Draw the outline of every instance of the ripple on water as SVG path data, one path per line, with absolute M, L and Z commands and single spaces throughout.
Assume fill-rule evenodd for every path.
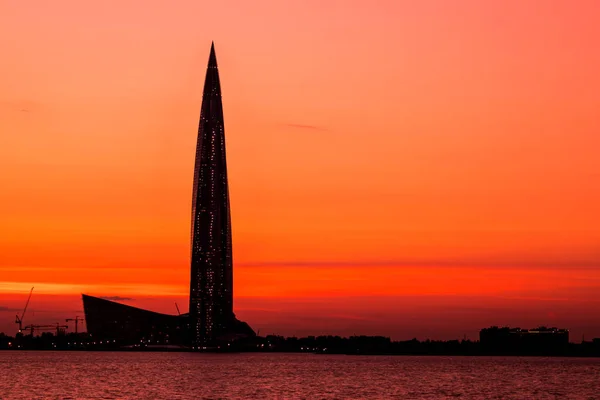
M 3 351 L 0 355 L 0 399 L 213 399 L 217 398 L 238 399 L 387 399 L 391 398 L 406 399 L 600 399 L 600 359 L 546 358 L 357 356 L 294 354 L 202 354 L 178 353 L 80 352 L 25 352 Z

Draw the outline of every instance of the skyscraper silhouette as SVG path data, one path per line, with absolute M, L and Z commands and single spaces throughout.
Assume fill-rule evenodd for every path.
M 236 320 L 233 311 L 233 268 L 230 205 L 227 172 L 224 127 L 220 82 L 215 51 L 213 42 L 211 47 L 204 88 L 198 132 L 195 160 L 192 203 L 191 244 L 190 321 L 191 345 L 196 348 L 215 345 L 222 340 L 227 340 L 241 331 L 253 332 L 247 325 Z

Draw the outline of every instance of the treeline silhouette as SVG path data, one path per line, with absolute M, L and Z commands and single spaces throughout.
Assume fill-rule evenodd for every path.
M 428 340 L 420 341 L 416 339 L 405 341 L 392 341 L 389 337 L 377 336 L 355 336 L 349 337 L 331 336 L 287 337 L 270 335 L 265 337 L 256 337 L 235 341 L 215 351 L 232 352 L 281 352 L 327 354 L 366 355 L 434 355 L 457 356 L 512 355 L 551 356 L 600 357 L 600 339 L 578 343 L 566 343 L 565 345 L 552 348 L 536 346 L 531 347 L 497 348 L 482 346 L 479 341 L 463 340 L 454 340 L 444 341 Z M 70 333 L 57 335 L 46 331 L 39 336 L 19 335 L 13 338 L 0 332 L 0 350 L 76 350 L 99 351 L 103 350 L 118 351 L 187 351 L 185 347 L 175 346 L 170 347 L 163 343 L 146 340 L 134 344 L 121 342 L 117 340 L 93 338 L 86 333 Z
M 257 351 L 290 352 L 307 352 L 333 354 L 394 355 L 458 355 L 471 356 L 494 355 L 566 356 L 587 356 L 600 357 L 600 339 L 578 343 L 568 343 L 558 346 L 516 346 L 512 347 L 483 345 L 480 341 L 462 340 L 450 340 L 446 341 L 428 340 L 420 341 L 416 339 L 405 341 L 392 341 L 389 337 L 375 336 L 354 336 L 350 337 L 330 336 L 312 336 L 301 338 L 270 335 L 263 338 L 257 338 L 259 342 Z

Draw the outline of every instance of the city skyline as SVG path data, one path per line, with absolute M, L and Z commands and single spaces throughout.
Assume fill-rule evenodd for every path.
M 0 224 L 0 331 L 14 332 L 13 315 L 24 306 L 30 286 L 35 286 L 29 317 L 47 323 L 81 314 L 79 293 L 119 298 L 128 304 L 167 313 L 187 303 L 189 268 L 189 196 L 197 116 L 207 45 L 214 38 L 219 48 L 227 121 L 235 265 L 235 313 L 260 332 L 284 334 L 383 334 L 398 338 L 457 338 L 491 325 L 570 327 L 573 338 L 599 336 L 600 243 L 600 164 L 595 153 L 600 143 L 597 113 L 600 62 L 592 39 L 600 34 L 593 18 L 600 10 L 595 1 L 539 7 L 510 0 L 501 5 L 467 1 L 451 6 L 440 0 L 419 3 L 385 2 L 375 9 L 360 1 L 348 7 L 332 2 L 318 8 L 311 2 L 293 5 L 264 1 L 251 6 L 200 5 L 183 1 L 177 8 L 151 2 L 141 15 L 133 2 L 125 2 L 117 14 L 111 5 L 91 6 L 70 2 L 33 8 L 17 4 L 0 6 L 0 37 L 19 37 L 19 41 L 2 41 L 6 62 L 0 65 Z M 216 16 L 199 27 L 195 17 L 206 13 Z

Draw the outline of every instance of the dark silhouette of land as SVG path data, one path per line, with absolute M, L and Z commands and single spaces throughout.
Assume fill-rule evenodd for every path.
M 495 342 L 463 340 L 435 341 L 430 340 L 420 341 L 416 339 L 405 341 L 392 341 L 389 337 L 377 336 L 354 336 L 350 337 L 330 336 L 312 336 L 301 338 L 270 335 L 265 337 L 246 338 L 231 342 L 228 346 L 217 349 L 216 352 L 266 352 L 273 353 L 284 352 L 326 354 L 367 355 L 435 355 L 458 356 L 557 356 L 580 357 L 600 357 L 600 338 L 578 343 L 563 342 L 559 345 L 545 340 L 545 344 L 509 346 L 506 341 Z M 57 350 L 90 351 L 191 351 L 188 347 L 169 345 L 148 340 L 135 344 L 122 343 L 118 340 L 98 339 L 86 333 L 69 333 L 56 335 L 50 332 L 45 332 L 38 336 L 17 334 L 14 338 L 0 332 L 0 350 Z M 488 328 L 499 330 L 501 335 L 506 328 Z

